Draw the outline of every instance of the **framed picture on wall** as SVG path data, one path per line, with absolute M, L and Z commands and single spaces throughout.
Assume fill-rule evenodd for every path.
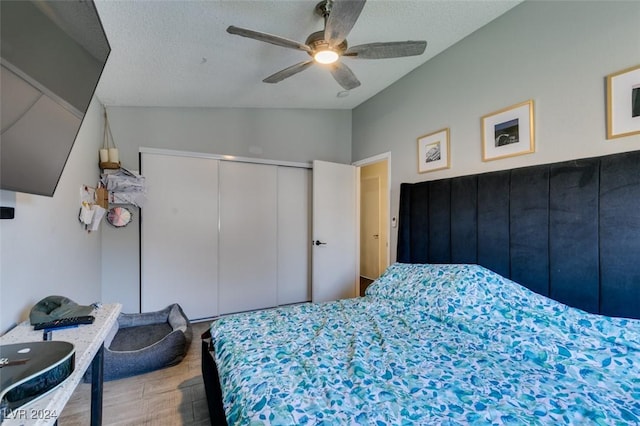
M 534 123 L 533 100 L 526 101 L 483 116 L 481 120 L 482 142 L 482 161 L 488 161 L 535 152 L 534 135 Z
M 422 173 L 449 168 L 450 164 L 449 139 L 449 128 L 445 128 L 432 133 L 421 136 L 417 139 L 418 147 L 418 172 Z
M 608 75 L 606 78 L 607 86 L 607 139 L 615 138 L 637 134 L 640 134 L 640 65 Z

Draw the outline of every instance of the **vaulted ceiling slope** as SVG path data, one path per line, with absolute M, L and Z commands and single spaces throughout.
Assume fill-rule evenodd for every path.
M 518 4 L 521 0 L 448 1 L 440 0 L 368 0 L 348 37 L 349 46 L 377 42 L 419 40 L 428 40 L 425 54 L 414 57 L 373 60 L 341 59 L 354 71 L 362 85 L 339 96 L 343 90 L 327 70 L 316 64 L 301 73 L 275 84 L 262 83 L 263 79 L 280 70 L 310 58 L 304 51 L 289 49 L 229 34 L 225 30 L 231 25 L 267 33 L 304 43 L 309 34 L 323 29 L 323 19 L 313 11 L 318 0 L 267 0 L 149 1 L 133 0 L 123 1 L 95 0 L 112 51 L 97 89 L 98 97 L 106 106 L 220 107 L 351 109 L 373 96 L 428 60 Z

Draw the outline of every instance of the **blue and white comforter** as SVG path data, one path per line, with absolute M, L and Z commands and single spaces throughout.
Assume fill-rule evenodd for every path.
M 578 424 L 615 425 L 640 424 L 640 321 L 592 315 L 548 299 L 477 265 L 420 265 L 394 264 L 369 288 L 366 297 L 321 304 L 308 304 L 231 316 L 215 321 L 211 328 L 228 423 L 252 425 L 401 425 Z

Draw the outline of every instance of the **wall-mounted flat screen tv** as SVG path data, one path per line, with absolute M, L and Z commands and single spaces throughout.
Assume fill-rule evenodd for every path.
M 0 189 L 49 196 L 53 195 L 109 54 L 110 48 L 93 1 L 1 0 L 0 5 L 0 42 L 1 46 L 0 71 L 1 110 L 0 151 Z

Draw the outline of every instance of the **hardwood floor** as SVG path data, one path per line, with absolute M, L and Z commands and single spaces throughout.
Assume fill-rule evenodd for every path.
M 209 416 L 200 365 L 201 351 L 200 335 L 208 328 L 209 322 L 192 324 L 193 332 L 193 339 L 186 358 L 178 365 L 142 375 L 114 381 L 105 382 L 103 398 L 103 425 L 133 426 L 144 425 L 178 425 L 199 426 L 210 425 Z M 91 384 L 80 383 L 57 421 L 59 426 L 87 426 L 90 422 L 90 402 Z
M 361 276 L 360 277 L 360 295 L 362 298 L 365 294 L 365 291 L 366 289 L 374 280 Z

